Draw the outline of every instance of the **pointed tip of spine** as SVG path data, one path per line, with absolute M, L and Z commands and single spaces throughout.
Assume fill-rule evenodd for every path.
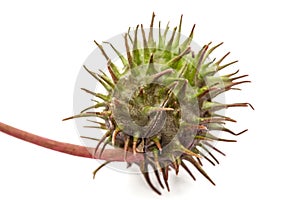
M 170 192 L 170 188 L 168 182 L 168 169 L 169 171 L 168 166 L 166 166 L 166 167 L 162 169 L 162 173 L 164 181 L 166 187 L 168 192 Z
M 145 163 L 140 164 L 140 169 L 147 183 L 151 188 L 151 189 L 159 195 L 161 195 L 161 192 L 152 184 L 149 174 L 147 170 L 147 166 L 148 164 L 144 162 Z
M 248 107 L 249 105 L 251 109 L 254 110 L 256 109 L 251 105 L 253 104 L 248 103 Z
M 150 27 L 153 27 L 154 21 L 155 16 L 156 16 L 154 12 L 153 11 L 152 15 Z
M 99 45 L 97 41 L 95 40 L 92 41 L 97 45 Z
M 148 45 L 151 47 L 155 46 L 154 45 L 153 31 L 153 27 L 154 23 L 155 13 L 153 12 L 150 25 L 150 29 L 148 37 Z
M 66 121 L 74 118 L 72 117 L 74 116 L 70 117 L 69 117 L 62 119 L 62 121 Z
M 217 65 L 220 65 L 221 63 L 231 52 L 229 52 L 225 54 L 221 59 L 216 62 Z
M 193 37 L 194 32 L 196 25 L 195 23 L 193 26 L 189 37 Z
M 103 48 L 102 45 L 97 42 L 96 41 L 95 39 L 94 42 L 100 50 L 102 54 L 106 59 L 107 61 L 109 58 Z
M 182 13 L 180 17 L 179 30 L 181 30 L 181 27 L 183 18 L 183 14 Z
M 125 41 L 125 45 L 126 49 L 127 58 L 129 65 L 130 68 L 133 68 L 134 67 L 133 60 L 130 49 L 128 42 L 128 35 L 126 32 L 124 36 Z

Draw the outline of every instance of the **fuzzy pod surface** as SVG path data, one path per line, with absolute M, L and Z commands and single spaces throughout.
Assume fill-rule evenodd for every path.
M 98 141 L 94 154 L 100 156 L 104 149 L 109 145 L 114 148 L 120 148 L 124 150 L 124 160 L 130 166 L 134 164 L 138 166 L 147 183 L 156 193 L 161 194 L 159 190 L 152 182 L 149 173 L 153 171 L 158 182 L 161 187 L 170 190 L 168 182 L 170 170 L 174 170 L 177 175 L 181 167 L 195 180 L 194 176 L 188 166 L 194 166 L 210 183 L 215 184 L 203 168 L 201 159 L 205 159 L 213 165 L 220 163 L 212 153 L 215 152 L 226 155 L 214 146 L 214 142 L 218 141 L 227 142 L 233 142 L 237 140 L 225 139 L 220 137 L 213 132 L 220 131 L 235 135 L 243 134 L 247 129 L 237 134 L 226 127 L 226 122 L 237 122 L 228 116 L 221 115 L 219 111 L 232 107 L 253 107 L 248 103 L 235 103 L 227 104 L 214 100 L 219 96 L 230 90 L 236 90 L 239 84 L 251 82 L 242 79 L 248 75 L 238 75 L 239 71 L 224 75 L 218 75 L 221 70 L 237 62 L 224 63 L 225 58 L 230 54 L 228 53 L 219 59 L 210 59 L 209 57 L 213 51 L 223 44 L 222 43 L 212 46 L 211 42 L 196 51 L 191 47 L 195 25 L 192 29 L 188 37 L 183 38 L 181 34 L 182 20 L 182 15 L 178 26 L 169 32 L 169 26 L 162 30 L 159 22 L 158 36 L 154 36 L 154 21 L 155 15 L 153 14 L 149 29 L 144 29 L 143 25 L 137 26 L 132 32 L 128 31 L 124 36 L 125 53 L 117 50 L 112 43 L 107 43 L 113 50 L 120 60 L 120 64 L 115 64 L 107 54 L 102 44 L 95 42 L 107 62 L 107 73 L 102 71 L 96 73 L 84 66 L 85 70 L 107 91 L 98 93 L 84 88 L 82 89 L 95 97 L 95 104 L 85 109 L 80 113 L 65 119 L 96 117 L 96 121 L 88 120 L 96 125 L 91 128 L 99 128 L 99 135 L 88 139 L 93 139 Z M 128 152 L 135 154 L 143 154 L 145 160 L 137 162 L 130 162 L 125 159 Z M 94 171 L 94 175 L 104 166 L 110 161 L 104 163 Z

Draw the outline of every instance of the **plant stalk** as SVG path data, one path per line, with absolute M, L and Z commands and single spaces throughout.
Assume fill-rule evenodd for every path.
M 46 148 L 63 153 L 75 156 L 94 159 L 99 159 L 109 161 L 114 161 L 125 162 L 124 157 L 124 151 L 121 149 L 107 149 L 103 151 L 101 157 L 92 154 L 95 149 L 91 147 L 87 147 L 68 143 L 61 142 L 53 140 L 33 134 L 16 128 L 0 122 L 0 131 L 9 135 L 30 143 Z M 126 162 L 139 162 L 143 160 L 143 156 L 140 152 L 135 155 L 134 156 L 131 152 L 127 152 Z

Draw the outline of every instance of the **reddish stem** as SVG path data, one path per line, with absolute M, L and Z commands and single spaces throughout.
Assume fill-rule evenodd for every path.
M 124 151 L 121 149 L 106 149 L 102 154 L 100 158 L 95 156 L 90 152 L 94 152 L 94 148 L 88 147 L 67 143 L 57 141 L 53 140 L 43 137 L 21 130 L 0 122 L 0 131 L 9 135 L 20 139 L 40 146 L 46 148 L 56 151 L 76 156 L 95 159 L 100 159 L 108 161 L 117 161 L 124 162 Z M 138 154 L 134 155 L 128 151 L 126 158 L 126 162 L 138 162 L 143 160 L 143 154 Z

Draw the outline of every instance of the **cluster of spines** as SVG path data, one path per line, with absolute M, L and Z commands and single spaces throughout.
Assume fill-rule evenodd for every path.
M 182 20 L 181 15 L 179 26 L 174 28 L 169 40 L 167 40 L 167 35 L 169 28 L 168 24 L 163 33 L 159 22 L 159 38 L 158 43 L 154 41 L 153 31 L 154 19 L 155 14 L 153 14 L 150 26 L 149 34 L 147 39 L 143 25 L 141 25 L 142 39 L 142 47 L 139 45 L 138 34 L 139 25 L 135 28 L 133 38 L 129 30 L 124 36 L 126 51 L 126 56 L 117 50 L 111 43 L 107 43 L 115 52 L 123 63 L 123 68 L 116 66 L 107 55 L 102 45 L 94 41 L 107 61 L 107 67 L 110 77 L 102 71 L 98 73 L 93 72 L 84 66 L 87 72 L 97 80 L 106 90 L 106 94 L 98 93 L 82 88 L 86 92 L 98 98 L 94 105 L 85 109 L 79 114 L 66 119 L 82 117 L 95 117 L 100 118 L 103 122 L 88 120 L 98 125 L 96 126 L 86 126 L 92 128 L 99 128 L 107 131 L 99 140 L 94 153 L 96 154 L 101 144 L 104 143 L 99 154 L 100 156 L 106 145 L 110 144 L 117 147 L 123 146 L 125 152 L 130 151 L 137 154 L 137 144 L 141 141 L 138 135 L 130 136 L 122 132 L 122 130 L 114 120 L 111 108 L 112 104 L 119 103 L 117 99 L 112 99 L 112 94 L 119 80 L 129 71 L 141 65 L 158 63 L 159 64 L 165 66 L 165 70 L 176 70 L 189 85 L 198 88 L 192 99 L 196 97 L 199 105 L 200 115 L 198 118 L 197 133 L 194 139 L 193 145 L 189 148 L 182 147 L 180 156 L 173 155 L 169 155 L 169 164 L 160 165 L 159 157 L 163 147 L 162 146 L 159 137 L 153 137 L 153 141 L 157 147 L 153 150 L 153 157 L 149 158 L 145 157 L 144 161 L 138 164 L 147 182 L 153 190 L 160 194 L 160 193 L 153 185 L 148 174 L 150 165 L 154 170 L 155 175 L 162 188 L 164 187 L 160 179 L 159 172 L 161 172 L 166 187 L 169 191 L 168 178 L 168 172 L 170 167 L 174 169 L 177 175 L 180 166 L 188 172 L 195 181 L 195 178 L 185 163 L 185 161 L 189 162 L 214 185 L 214 183 L 202 168 L 202 163 L 200 159 L 204 158 L 212 164 L 219 163 L 210 150 L 214 150 L 225 156 L 225 154 L 213 146 L 209 141 L 216 141 L 235 142 L 235 140 L 230 140 L 217 137 L 210 133 L 211 130 L 220 130 L 234 135 L 238 135 L 246 131 L 235 133 L 224 126 L 226 121 L 237 122 L 234 119 L 216 114 L 216 111 L 232 107 L 253 107 L 248 103 L 242 103 L 224 104 L 212 101 L 215 97 L 228 90 L 239 89 L 235 86 L 251 81 L 236 81 L 248 75 L 235 76 L 239 71 L 227 75 L 219 76 L 215 76 L 217 72 L 237 62 L 235 61 L 226 64 L 222 64 L 228 53 L 220 59 L 208 61 L 208 56 L 223 43 L 210 47 L 211 43 L 204 45 L 202 49 L 196 53 L 191 50 L 190 45 L 193 37 L 195 24 L 189 36 L 180 45 Z M 172 108 L 160 107 L 151 107 L 152 111 L 156 112 L 165 111 L 171 111 Z M 165 75 L 167 71 L 163 71 L 156 74 L 157 77 Z M 98 170 L 110 162 L 106 162 L 94 171 L 94 176 Z M 102 108 L 101 111 L 90 111 L 88 110 Z M 209 154 L 205 155 L 203 151 Z M 197 148 L 201 148 L 202 152 Z M 213 159 L 211 160 L 208 155 Z

